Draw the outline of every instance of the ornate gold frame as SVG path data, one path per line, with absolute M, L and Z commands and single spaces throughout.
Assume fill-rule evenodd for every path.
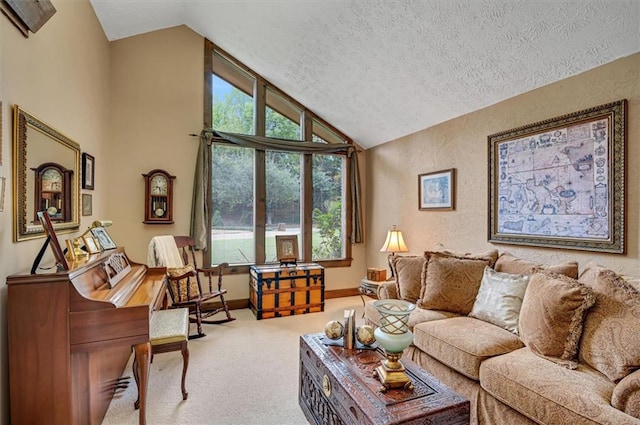
M 488 136 L 489 160 L 489 209 L 488 238 L 489 242 L 615 253 L 625 253 L 626 155 L 626 99 L 618 101 Z M 573 186 L 559 179 L 563 167 L 573 174 L 594 179 L 587 193 L 577 183 Z M 554 166 L 549 168 L 539 164 L 548 162 Z M 548 153 L 557 153 L 552 159 Z M 545 152 L 547 148 L 557 149 Z

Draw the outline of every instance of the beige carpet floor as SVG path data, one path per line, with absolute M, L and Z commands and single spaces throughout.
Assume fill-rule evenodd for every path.
M 363 303 L 359 296 L 325 300 L 325 312 L 269 319 L 258 321 L 249 309 L 233 310 L 235 321 L 220 325 L 205 325 L 206 337 L 189 341 L 190 359 L 186 385 L 189 396 L 187 400 L 182 400 L 180 389 L 182 359 L 180 351 L 156 355 L 151 367 L 147 405 L 147 421 L 148 425 L 165 424 L 216 425 L 298 425 L 308 424 L 298 404 L 299 346 L 299 335 L 323 331 L 328 320 L 341 320 L 345 309 L 356 308 L 357 326 L 362 324 Z M 115 396 L 103 421 L 104 425 L 138 424 L 138 412 L 132 407 L 137 395 L 136 383 L 132 380 L 128 388 Z M 123 376 L 131 376 L 131 358 Z

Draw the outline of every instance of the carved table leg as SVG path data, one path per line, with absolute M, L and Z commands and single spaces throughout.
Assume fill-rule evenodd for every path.
M 145 343 L 134 345 L 135 354 L 134 363 L 134 375 L 138 388 L 138 400 L 137 404 L 139 405 L 139 425 L 146 425 L 146 404 L 148 384 L 149 373 L 151 357 L 151 345 L 149 341 Z

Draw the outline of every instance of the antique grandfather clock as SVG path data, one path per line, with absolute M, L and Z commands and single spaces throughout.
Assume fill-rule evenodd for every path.
M 34 223 L 40 223 L 36 212 L 46 210 L 52 222 L 64 222 L 70 220 L 72 216 L 71 205 L 71 191 L 73 170 L 67 169 L 61 165 L 52 162 L 42 164 L 36 168 L 32 169 L 35 174 L 35 200 Z
M 173 224 L 173 181 L 176 177 L 161 169 L 155 169 L 144 175 L 145 183 L 145 207 L 144 224 Z

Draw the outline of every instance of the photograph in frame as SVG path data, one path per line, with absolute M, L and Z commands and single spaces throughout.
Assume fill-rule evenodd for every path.
M 95 168 L 95 160 L 93 156 L 87 153 L 82 153 L 82 189 L 94 190 Z
M 82 216 L 88 216 L 92 215 L 92 195 L 90 194 L 82 194 Z
M 295 263 L 297 260 L 299 251 L 298 250 L 298 242 L 297 235 L 276 235 L 276 248 L 278 261 L 282 263 Z
M 454 210 L 455 182 L 455 168 L 435 172 L 420 174 L 418 177 L 419 182 L 418 184 L 419 210 Z
M 94 238 L 94 237 L 89 235 L 85 235 L 84 237 L 83 235 L 84 246 L 85 244 L 85 250 L 90 254 L 100 253 L 102 251 L 101 250 L 98 244 Z
M 49 238 L 49 245 L 53 251 L 54 257 L 60 269 L 65 270 L 70 270 L 63 250 L 56 235 L 54 227 L 50 219 L 49 214 L 45 211 L 41 211 L 37 212 L 37 216 L 43 227 L 46 237 Z
M 569 114 L 488 136 L 489 160 L 489 221 L 488 238 L 490 242 L 616 253 L 625 253 L 625 192 L 626 99 Z
M 95 239 L 96 239 L 102 250 L 107 250 L 114 249 L 117 247 L 109 235 L 104 227 L 94 227 L 91 231 Z

